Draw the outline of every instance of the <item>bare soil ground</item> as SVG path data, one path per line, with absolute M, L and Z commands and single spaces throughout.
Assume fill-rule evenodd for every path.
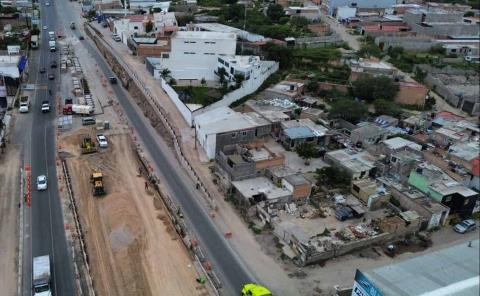
M 75 197 L 78 202 L 82 226 L 86 234 L 87 249 L 92 267 L 92 276 L 96 292 L 101 295 L 208 295 L 207 290 L 196 283 L 197 274 L 188 254 L 170 223 L 159 197 L 152 189 L 145 190 L 145 179 L 137 175 L 139 164 L 133 150 L 133 144 L 127 134 L 109 135 L 109 147 L 91 155 L 80 155 L 79 146 L 81 134 L 87 133 L 84 129 L 73 134 L 62 139 L 63 150 L 71 155 L 67 161 L 72 180 Z M 102 197 L 93 197 L 91 184 L 88 179 L 94 169 L 99 169 L 103 173 L 107 195 Z
M 11 296 L 16 295 L 17 274 L 18 220 L 19 208 L 18 208 L 20 180 L 20 151 L 19 147 L 10 145 L 7 149 L 5 154 L 0 155 L 0 279 L 1 295 Z

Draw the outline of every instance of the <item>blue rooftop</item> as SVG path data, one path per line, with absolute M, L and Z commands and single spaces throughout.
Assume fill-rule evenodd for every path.
M 284 130 L 284 133 L 288 138 L 293 139 L 299 139 L 313 137 L 315 136 L 312 130 L 309 128 L 305 126 L 299 126 L 301 127 L 296 127 L 288 128 Z

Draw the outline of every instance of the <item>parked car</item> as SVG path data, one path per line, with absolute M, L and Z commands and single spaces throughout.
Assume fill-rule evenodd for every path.
M 47 100 L 46 100 L 42 102 L 41 109 L 42 113 L 45 113 L 50 112 L 50 102 Z
M 44 175 L 39 175 L 37 178 L 37 190 L 40 191 L 47 190 L 47 177 Z
M 96 124 L 96 122 L 95 118 L 91 117 L 86 117 L 82 118 L 82 125 L 92 125 Z
M 471 219 L 467 219 L 457 224 L 453 227 L 454 231 L 463 234 L 473 230 L 476 228 L 476 224 L 475 220 Z
M 48 79 L 50 80 L 54 80 L 55 79 L 55 75 L 52 73 L 48 75 Z
M 105 136 L 102 134 L 98 134 L 96 137 L 98 144 L 99 142 L 99 147 L 103 148 L 107 148 L 108 146 L 108 142 L 106 136 Z
M 84 40 L 84 36 L 82 35 L 80 35 L 79 38 L 79 40 Z

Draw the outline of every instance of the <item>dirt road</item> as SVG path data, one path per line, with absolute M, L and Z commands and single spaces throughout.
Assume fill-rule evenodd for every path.
M 90 155 L 79 155 L 79 135 L 85 131 L 80 132 L 62 139 L 64 149 L 72 155 L 67 161 L 72 178 L 73 188 L 80 210 L 81 221 L 86 233 L 87 248 L 92 266 L 92 275 L 95 288 L 99 295 L 208 295 L 207 291 L 196 283 L 197 274 L 187 253 L 169 221 L 158 196 L 151 189 L 145 190 L 145 178 L 137 176 L 139 164 L 132 148 L 133 144 L 127 135 L 123 134 L 109 136 L 109 148 Z M 94 169 L 100 169 L 104 175 L 107 196 L 102 197 L 93 197 L 89 176 Z
M 18 208 L 20 176 L 20 151 L 19 147 L 13 146 L 9 146 L 5 154 L 0 156 L 0 268 L 0 280 L 1 294 L 7 296 L 16 295 L 17 285 L 17 262 L 18 228 L 18 221 L 19 208 Z

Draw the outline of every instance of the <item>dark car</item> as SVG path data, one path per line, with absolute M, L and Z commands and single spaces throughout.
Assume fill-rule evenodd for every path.
M 96 119 L 92 117 L 85 117 L 83 118 L 82 119 L 82 125 L 92 125 L 96 124 Z
M 64 104 L 66 105 L 73 104 L 73 99 L 68 97 L 69 98 L 65 98 L 65 103 Z
M 115 77 L 109 77 L 109 82 L 112 84 L 116 84 L 117 82 L 117 78 Z
M 48 77 L 49 80 L 54 80 L 55 79 L 55 75 L 53 74 L 49 74 Z
M 80 35 L 82 36 L 79 36 L 79 40 L 84 40 L 84 36 Z
M 57 62 L 55 61 L 53 61 L 50 63 L 50 67 L 53 68 L 57 68 Z
M 41 67 L 43 68 L 40 68 L 39 72 L 41 73 L 45 73 L 46 72 L 46 68 L 45 67 Z

